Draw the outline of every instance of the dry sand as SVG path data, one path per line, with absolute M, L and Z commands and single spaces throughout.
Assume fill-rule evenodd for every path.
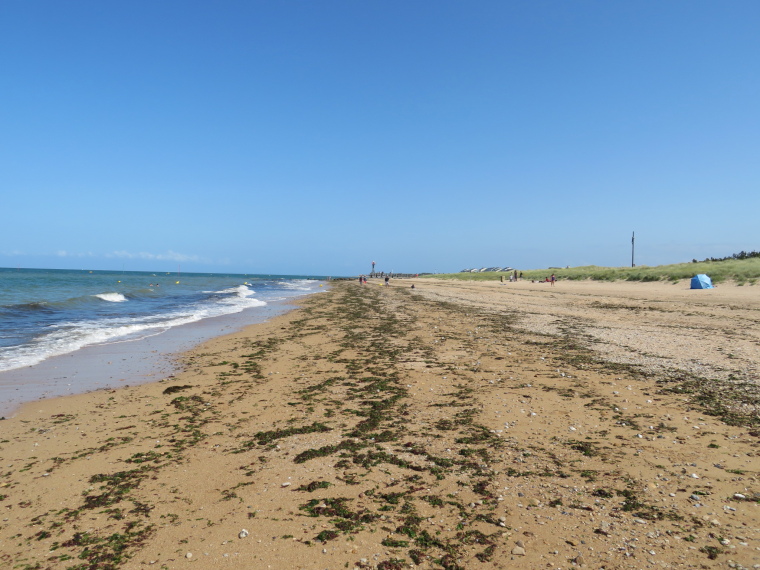
M 311 297 L 291 313 L 200 346 L 186 355 L 184 372 L 160 382 L 32 403 L 0 425 L 0 566 L 25 569 L 192 568 L 574 568 L 760 568 L 760 505 L 757 397 L 759 289 L 732 286 L 694 293 L 681 285 L 566 283 L 467 283 L 421 280 L 394 282 L 392 287 L 339 283 L 328 293 Z

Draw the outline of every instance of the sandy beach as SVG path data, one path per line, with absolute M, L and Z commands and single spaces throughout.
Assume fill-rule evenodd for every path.
M 760 420 L 757 407 L 760 346 L 760 289 L 725 285 L 712 290 L 690 291 L 687 284 L 560 282 L 556 284 L 394 280 L 391 286 L 338 281 L 327 293 L 309 296 L 289 313 L 202 344 L 183 356 L 181 372 L 156 382 L 34 402 L 0 423 L 0 560 L 7 569 L 226 568 L 232 569 L 445 568 L 760 568 Z

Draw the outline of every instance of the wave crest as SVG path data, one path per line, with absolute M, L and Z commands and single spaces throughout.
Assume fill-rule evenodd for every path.
M 124 302 L 128 299 L 123 295 L 119 293 L 112 292 L 110 293 L 105 293 L 93 295 L 102 300 L 110 302 Z

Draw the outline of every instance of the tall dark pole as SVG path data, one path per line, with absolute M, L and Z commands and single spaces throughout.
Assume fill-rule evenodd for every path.
M 635 237 L 635 232 L 632 232 L 632 242 L 631 240 L 632 247 L 632 251 L 631 266 L 635 268 L 634 257 Z

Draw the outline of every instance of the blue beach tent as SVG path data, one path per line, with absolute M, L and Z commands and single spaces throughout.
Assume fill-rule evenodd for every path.
M 713 287 L 710 277 L 705 274 L 698 274 L 691 279 L 691 289 L 709 289 Z

